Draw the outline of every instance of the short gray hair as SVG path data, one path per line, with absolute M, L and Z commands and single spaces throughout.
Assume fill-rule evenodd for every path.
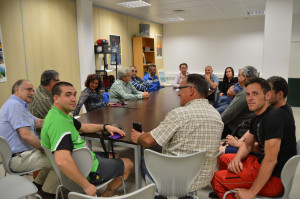
M 132 68 L 137 69 L 136 66 L 130 66 L 129 68 L 134 67 Z
M 131 69 L 128 67 L 124 67 L 123 69 L 123 67 L 119 69 L 118 72 L 117 79 L 122 80 L 122 77 L 126 76 L 127 74 L 131 72 Z
M 12 87 L 12 94 L 16 93 L 15 92 L 15 89 L 18 88 L 20 90 L 22 90 L 22 85 L 23 87 L 22 83 L 25 81 L 28 82 L 30 81 L 23 79 L 19 79 L 21 80 L 16 81 Z
M 50 84 L 51 80 L 57 80 L 55 79 L 57 75 L 58 77 L 59 75 L 59 73 L 57 71 L 53 70 L 47 70 L 43 72 L 41 76 L 41 80 L 40 82 L 42 86 L 48 86 Z
M 240 70 L 243 72 L 240 74 L 247 76 L 247 78 L 252 77 L 258 77 L 259 73 L 258 73 L 256 68 L 252 66 L 246 66 Z

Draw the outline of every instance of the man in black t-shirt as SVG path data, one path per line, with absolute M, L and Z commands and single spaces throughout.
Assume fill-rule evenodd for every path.
M 264 79 L 256 77 L 247 80 L 246 84 L 246 88 L 247 103 L 250 110 L 255 112 L 256 117 L 252 119 L 249 132 L 246 137 L 245 141 L 239 149 L 238 154 L 226 154 L 220 157 L 219 171 L 216 172 L 212 181 L 212 186 L 219 198 L 222 198 L 226 191 L 234 189 L 238 192 L 234 196 L 240 198 L 253 198 L 257 195 L 272 197 L 278 196 L 282 194 L 284 190 L 280 177 L 281 171 L 287 160 L 296 154 L 296 147 L 295 126 L 294 121 L 288 112 L 281 109 L 271 107 L 269 102 L 271 98 L 270 84 Z M 256 140 L 259 146 L 260 152 L 258 157 L 249 155 L 255 142 Z M 226 198 L 234 198 L 232 193 Z
M 292 117 L 291 119 L 295 122 L 292 109 L 288 103 L 287 105 L 286 99 L 289 89 L 287 81 L 283 78 L 278 76 L 273 76 L 267 79 L 271 87 L 271 94 L 269 102 L 271 106 L 278 108 L 280 108 L 288 113 L 288 116 Z M 234 137 L 230 135 L 226 136 L 225 142 L 229 145 L 227 146 L 220 146 L 219 150 L 223 153 L 221 154 L 228 153 L 237 153 L 237 151 L 240 146 L 244 140 L 244 139 L 249 132 L 248 130 L 247 132 L 243 137 L 238 140 Z M 257 152 L 257 147 L 255 147 L 254 149 L 253 147 L 253 152 Z M 295 128 L 295 125 L 292 125 L 293 128 Z
M 278 76 L 273 76 L 267 79 L 271 87 L 271 90 L 270 105 L 274 107 L 281 108 L 291 115 L 294 121 L 294 119 L 293 112 L 289 104 L 286 103 L 286 98 L 288 94 L 289 89 L 287 81 L 283 78 Z

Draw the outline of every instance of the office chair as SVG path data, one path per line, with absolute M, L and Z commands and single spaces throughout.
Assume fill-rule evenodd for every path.
M 42 199 L 42 197 L 41 196 L 37 194 L 38 190 L 36 186 L 34 184 L 24 177 L 16 175 L 11 175 L 0 178 L 0 198 L 7 199 L 16 199 L 23 198 L 29 196 L 34 196 L 40 199 Z
M 11 170 L 9 165 L 12 157 L 12 151 L 10 146 L 6 140 L 1 136 L 0 137 L 0 153 L 2 157 L 2 162 L 5 172 L 5 177 L 7 173 L 13 175 L 25 175 L 41 169 L 42 168 L 39 168 L 27 171 L 21 172 L 15 172 Z
M 144 152 L 146 166 L 151 176 L 154 180 L 157 188 L 157 194 L 166 197 L 170 196 L 183 197 L 189 195 L 189 191 L 193 183 L 198 176 L 204 164 L 205 160 L 206 151 L 201 151 L 191 154 L 183 156 L 173 156 L 167 155 L 147 149 Z
M 66 176 L 60 169 L 56 163 L 54 156 L 54 155 L 49 149 L 42 146 L 52 165 L 58 177 L 60 184 L 57 188 L 56 191 L 56 199 L 57 199 L 60 192 L 63 198 L 62 190 L 62 186 L 63 187 L 70 191 L 84 193 L 83 189 L 77 184 Z M 90 150 L 87 148 L 81 148 L 73 150 L 72 155 L 73 158 L 78 168 L 82 174 L 83 176 L 87 177 L 89 174 L 92 168 L 93 164 L 93 159 Z M 113 179 L 110 180 L 97 186 L 96 185 L 97 191 L 112 181 Z M 122 179 L 124 194 L 126 194 L 125 185 L 124 180 L 122 176 L 120 176 Z

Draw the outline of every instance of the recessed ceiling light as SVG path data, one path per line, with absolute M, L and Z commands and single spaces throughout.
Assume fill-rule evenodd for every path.
M 261 11 L 250 11 L 246 13 L 251 16 L 264 15 L 265 13 L 265 11 L 263 10 L 259 10 Z
M 152 5 L 148 3 L 141 0 L 137 0 L 139 1 L 131 1 L 119 3 L 117 3 L 118 5 L 128 8 L 134 8 L 141 7 L 150 6 Z
M 170 18 L 165 18 L 161 20 L 172 22 L 185 20 L 183 18 L 179 17 L 172 17 Z

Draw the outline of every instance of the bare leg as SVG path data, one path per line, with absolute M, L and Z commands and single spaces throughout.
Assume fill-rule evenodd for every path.
M 112 182 L 108 184 L 108 186 L 102 195 L 102 197 L 110 197 L 114 195 L 115 195 L 116 191 L 122 184 L 122 180 L 119 176 L 118 178 L 115 178 Z M 133 164 L 130 159 L 126 158 L 121 158 L 121 159 L 124 163 L 124 170 L 123 177 L 125 181 L 128 177 L 133 167 Z

